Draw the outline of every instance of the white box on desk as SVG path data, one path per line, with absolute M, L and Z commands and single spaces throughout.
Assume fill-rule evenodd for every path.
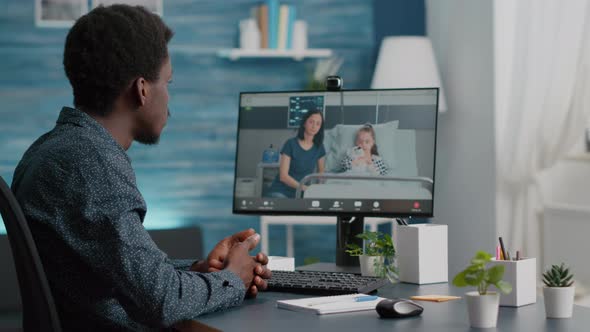
M 401 282 L 420 284 L 439 283 L 448 282 L 448 229 L 447 225 L 435 224 L 414 224 L 412 225 L 396 225 L 394 229 L 394 243 L 396 248 L 397 262 Z
M 534 303 L 536 303 L 536 284 L 537 280 L 536 275 L 536 258 L 525 258 L 517 261 L 499 260 L 492 259 L 490 266 L 497 265 L 505 265 L 505 270 L 504 275 L 502 280 L 506 281 L 512 285 L 512 292 L 508 294 L 500 293 L 500 306 L 506 306 L 517 307 Z M 491 285 L 490 290 L 497 291 L 496 287 L 492 286 Z
M 295 271 L 295 261 L 293 257 L 272 256 L 268 256 L 269 262 L 268 260 L 267 268 L 272 271 Z

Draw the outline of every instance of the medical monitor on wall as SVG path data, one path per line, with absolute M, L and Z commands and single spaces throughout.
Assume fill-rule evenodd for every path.
M 233 209 L 234 213 L 247 214 L 336 216 L 343 220 L 360 219 L 367 216 L 402 217 L 433 217 L 438 88 L 417 88 L 411 89 L 269 92 L 240 93 Z

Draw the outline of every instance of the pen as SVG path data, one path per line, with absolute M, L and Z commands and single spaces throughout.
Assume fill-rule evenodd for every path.
M 499 241 L 501 248 L 504 261 L 505 260 L 509 259 L 507 255 L 507 253 L 505 249 L 504 243 L 503 242 L 502 237 L 499 237 Z
M 366 295 L 368 296 L 359 296 L 355 298 L 354 299 L 355 302 L 361 302 L 372 301 L 378 299 L 378 296 L 372 296 Z

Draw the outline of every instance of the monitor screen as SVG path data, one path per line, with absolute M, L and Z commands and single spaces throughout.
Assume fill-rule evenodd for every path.
M 433 217 L 433 205 L 438 99 L 438 88 L 410 89 L 268 92 L 240 93 L 233 209 L 234 213 L 270 214 L 375 216 L 398 217 Z

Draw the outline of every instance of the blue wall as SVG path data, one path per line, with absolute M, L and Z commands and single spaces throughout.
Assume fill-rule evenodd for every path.
M 145 225 L 149 228 L 165 228 L 195 225 L 202 226 L 206 252 L 224 235 L 248 227 L 258 227 L 258 217 L 232 215 L 231 208 L 238 96 L 239 91 L 302 89 L 315 62 L 311 60 L 297 62 L 291 60 L 267 59 L 229 61 L 215 56 L 217 49 L 235 47 L 237 43 L 237 22 L 249 15 L 250 8 L 260 2 L 242 0 L 206 1 L 164 0 L 164 19 L 177 33 L 169 46 L 174 70 L 170 107 L 172 116 L 158 146 L 149 148 L 135 143 L 129 151 L 141 190 L 148 204 L 148 212 Z M 72 103 L 70 86 L 63 72 L 62 53 L 67 29 L 35 28 L 33 1 L 1 0 L 0 9 L 0 102 L 0 175 L 10 183 L 15 166 L 25 150 L 36 138 L 53 127 L 61 106 Z M 330 48 L 345 59 L 339 74 L 345 78 L 346 88 L 368 88 L 372 74 L 377 43 L 375 26 L 374 9 L 381 2 L 350 0 L 300 0 L 288 2 L 297 6 L 298 16 L 309 23 L 309 47 Z M 296 248 L 298 265 L 304 257 L 315 256 L 327 261 L 333 259 L 334 236 L 326 235 L 334 232 L 334 227 L 297 228 Z M 282 230 L 272 228 L 271 248 L 281 248 L 272 254 L 284 254 Z M 395 11 L 394 16 L 403 14 Z

